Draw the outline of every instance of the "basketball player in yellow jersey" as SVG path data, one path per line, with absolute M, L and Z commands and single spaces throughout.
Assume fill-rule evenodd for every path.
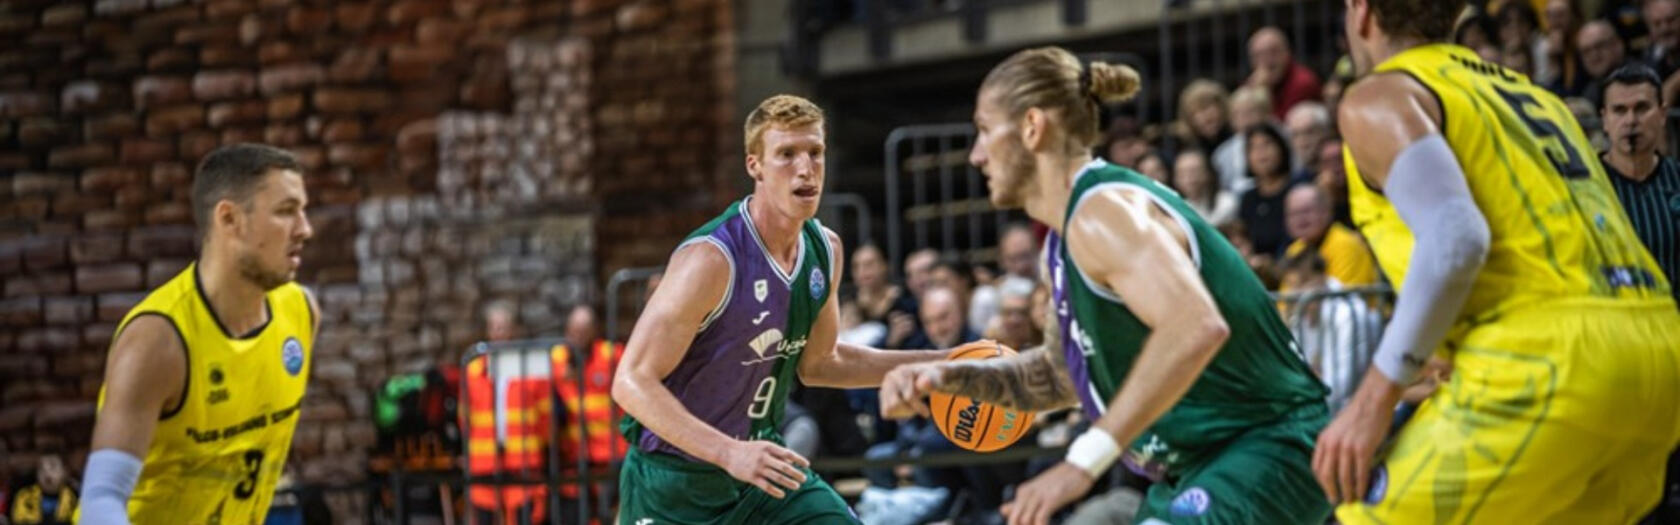
M 203 242 L 198 261 L 149 295 L 126 315 L 113 338 L 84 483 L 79 522 L 86 525 L 126 524 L 161 525 L 261 525 L 288 453 L 305 387 L 318 318 L 313 298 L 293 280 L 300 263 L 299 252 L 313 233 L 304 211 L 307 201 L 300 162 L 289 152 L 268 146 L 243 144 L 221 148 L 207 155 L 196 171 L 192 197 L 194 214 Z
M 1369 370 L 1350 403 L 1320 435 L 1314 457 L 1314 471 L 1343 523 L 1631 523 L 1658 501 L 1666 456 L 1680 440 L 1680 316 L 1663 275 L 1636 237 L 1586 137 L 1563 103 L 1518 74 L 1480 60 L 1473 51 L 1444 43 L 1463 0 L 1348 0 L 1346 27 L 1352 58 L 1364 78 L 1347 89 L 1338 117 L 1346 141 L 1352 214 L 1399 293 L 1396 311 Z M 1399 394 L 1437 348 L 1453 363 L 1452 379 L 1427 400 L 1378 458 Z

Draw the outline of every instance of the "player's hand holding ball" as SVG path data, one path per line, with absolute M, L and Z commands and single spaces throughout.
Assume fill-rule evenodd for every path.
M 921 363 L 909 365 L 902 365 L 890 371 L 884 376 L 879 397 L 882 416 L 888 419 L 906 419 L 916 415 L 929 416 L 930 412 L 926 400 L 926 396 L 941 385 L 943 376 L 942 363 Z
M 768 441 L 738 441 L 725 452 L 723 467 L 732 477 L 755 486 L 777 499 L 785 497 L 785 490 L 797 490 L 806 480 L 806 476 L 801 469 L 809 466 L 809 461 L 790 450 Z

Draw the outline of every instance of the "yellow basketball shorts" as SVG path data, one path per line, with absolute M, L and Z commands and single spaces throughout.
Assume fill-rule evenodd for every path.
M 1459 524 L 1463 523 L 1592 524 L 1632 523 L 1656 505 L 1661 493 L 1666 459 L 1680 440 L 1680 313 L 1668 299 L 1639 303 L 1586 299 L 1561 301 L 1508 314 L 1471 330 L 1452 356 L 1452 378 L 1417 410 L 1375 469 L 1365 502 L 1339 506 L 1336 517 L 1346 524 Z

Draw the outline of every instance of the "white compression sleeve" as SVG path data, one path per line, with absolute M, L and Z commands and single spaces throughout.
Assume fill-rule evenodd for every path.
M 81 497 L 81 525 L 129 525 L 126 507 L 142 469 L 143 461 L 126 452 L 108 448 L 95 451 L 88 457 Z
M 1442 341 L 1460 313 L 1489 250 L 1491 235 L 1486 220 L 1475 203 L 1454 153 L 1439 134 L 1432 134 L 1407 146 L 1394 160 L 1383 192 L 1414 235 L 1414 244 L 1403 285 L 1398 295 L 1395 313 L 1377 349 L 1372 365 L 1399 385 L 1409 384 Z

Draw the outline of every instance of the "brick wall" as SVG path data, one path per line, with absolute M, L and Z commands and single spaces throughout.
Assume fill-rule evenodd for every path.
M 327 315 L 294 455 L 307 479 L 355 477 L 372 437 L 366 393 L 383 375 L 458 356 L 464 344 L 477 339 L 481 305 L 494 298 L 515 300 L 528 326 L 553 326 L 565 305 L 597 297 L 604 277 L 620 267 L 659 264 L 679 236 L 718 210 L 740 168 L 734 103 L 734 15 L 730 0 L 107 0 L 87 1 L 16 0 L 0 3 L 0 456 L 0 467 L 27 471 L 37 450 L 85 448 L 109 337 L 124 311 L 187 264 L 196 253 L 187 192 L 193 163 L 219 144 L 256 140 L 291 148 L 305 160 L 316 236 L 299 279 L 317 290 Z

